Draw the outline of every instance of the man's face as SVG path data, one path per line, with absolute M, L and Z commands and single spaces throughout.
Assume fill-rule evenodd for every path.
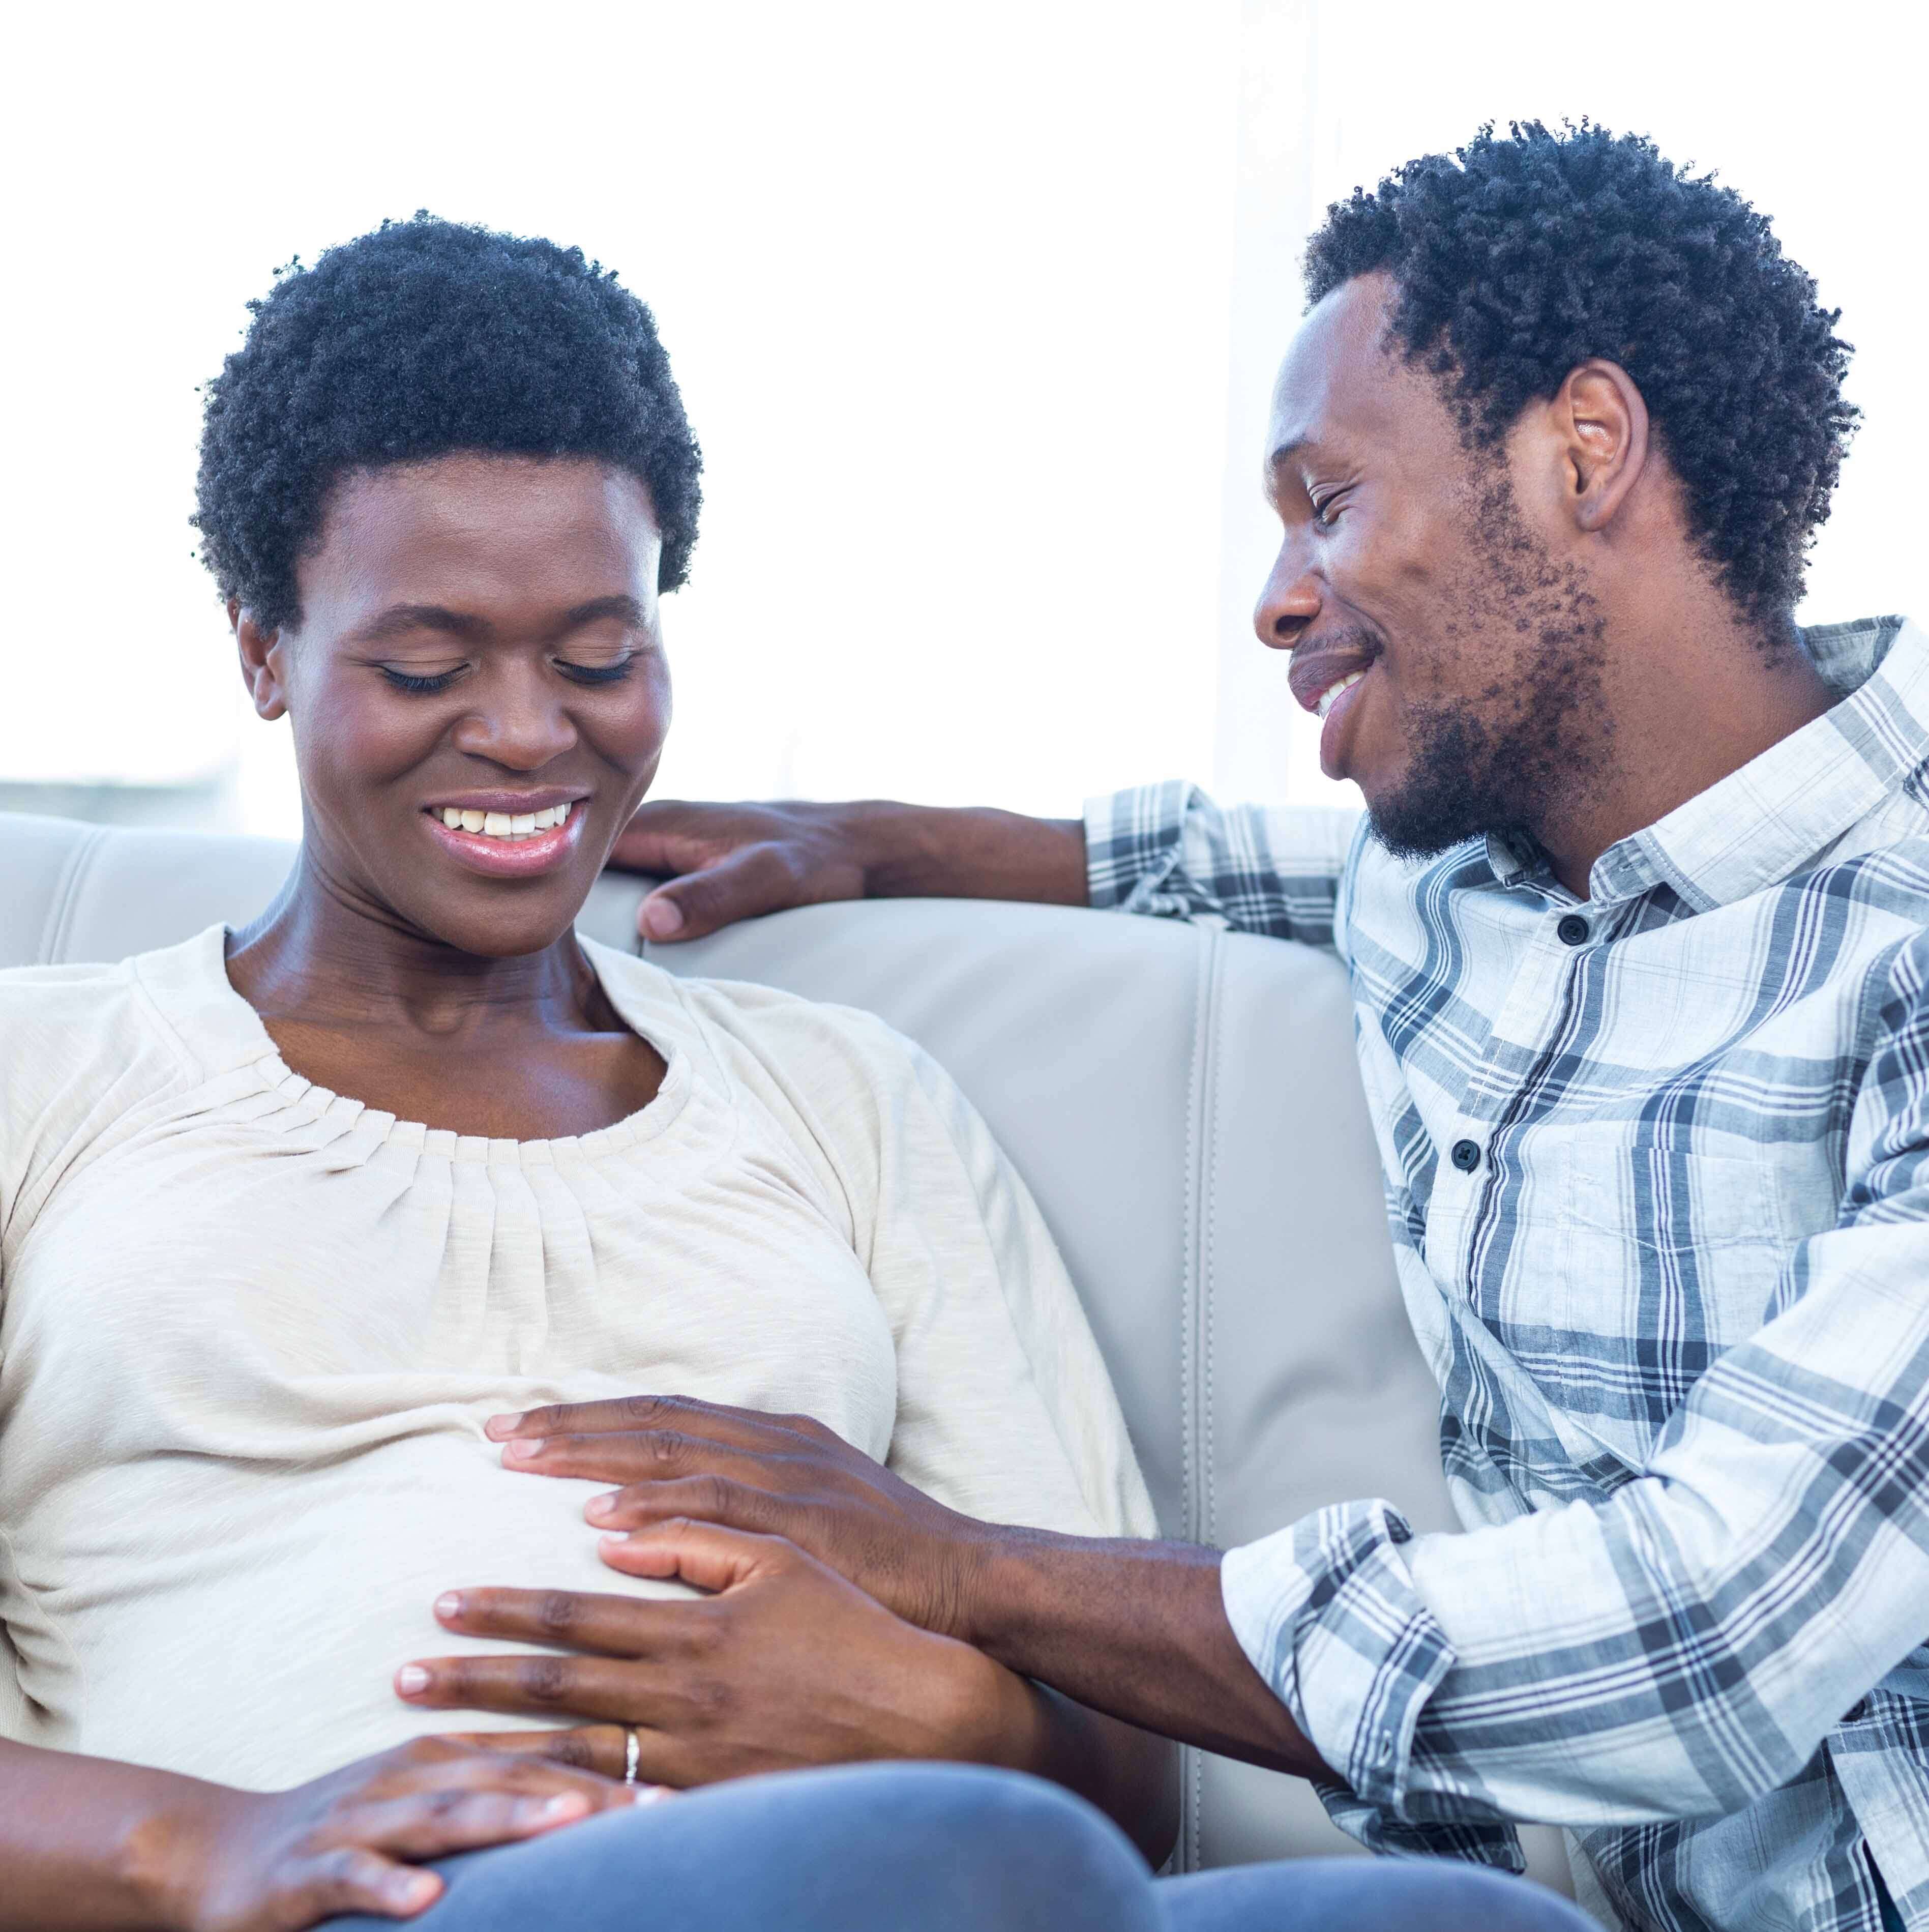
M 298 577 L 304 614 L 298 631 L 284 630 L 268 652 L 268 669 L 293 722 L 310 854 L 336 890 L 393 922 L 471 954 L 505 958 L 538 951 L 567 931 L 654 774 L 669 720 L 669 700 L 655 593 L 660 538 L 646 490 L 632 477 L 595 461 L 456 455 L 348 477 L 337 489 Z
M 1382 841 L 1403 855 L 1429 854 L 1487 831 L 1532 832 L 1553 803 L 1583 796 L 1604 765 L 1608 727 L 1600 697 L 1604 627 L 1580 565 L 1559 553 L 1560 532 L 1535 530 L 1523 518 L 1512 484 L 1517 446 L 1470 454 L 1437 379 L 1408 364 L 1386 343 L 1387 278 L 1370 275 L 1343 285 L 1313 310 L 1289 351 L 1276 386 L 1268 443 L 1267 492 L 1284 526 L 1282 548 L 1254 616 L 1263 642 L 1292 652 L 1289 682 L 1298 702 L 1323 716 L 1320 762 L 1327 775 L 1358 782 Z

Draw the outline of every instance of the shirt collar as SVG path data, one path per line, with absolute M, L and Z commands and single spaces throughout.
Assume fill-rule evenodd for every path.
M 1804 630 L 1802 640 L 1825 681 L 1842 696 L 1839 704 L 1641 831 L 1611 846 L 1595 862 L 1589 882 L 1590 901 L 1599 905 L 1628 900 L 1665 883 L 1697 911 L 1736 901 L 1788 876 L 1871 812 L 1929 759 L 1929 633 L 1902 617 L 1885 617 Z M 1488 840 L 1488 860 L 1500 884 L 1523 884 L 1546 872 L 1545 859 L 1496 837 Z

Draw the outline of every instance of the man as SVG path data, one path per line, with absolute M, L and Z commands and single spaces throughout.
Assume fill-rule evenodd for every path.
M 1223 811 L 1179 785 L 1096 802 L 1081 825 L 897 806 L 645 807 L 620 850 L 639 868 L 685 874 L 645 902 L 644 930 L 666 939 L 780 905 L 870 892 L 1023 897 L 1199 918 L 1337 949 L 1349 970 L 1405 1298 L 1442 1390 L 1442 1451 L 1468 1536 L 1415 1536 L 1383 1502 L 1337 1505 L 1233 1552 L 1017 1533 L 949 1516 L 840 1449 L 785 1442 L 771 1424 L 674 1402 L 525 1418 L 546 1468 L 631 1483 L 602 1519 L 619 1531 L 696 1514 L 793 1538 L 896 1608 L 1107 1712 L 1314 1780 L 1339 1822 L 1370 1846 L 1517 1863 L 1512 1819 L 1563 1823 L 1619 1917 L 1643 1928 L 1929 1926 L 1929 636 L 1896 619 L 1798 633 L 1790 615 L 1853 421 L 1834 317 L 1747 204 L 1631 138 L 1532 125 L 1417 162 L 1331 211 L 1308 251 L 1309 312 L 1278 378 L 1266 472 L 1284 541 L 1256 616 L 1301 704 L 1322 716 L 1322 764 L 1362 788 L 1370 822 L 1341 854 L 1292 812 Z

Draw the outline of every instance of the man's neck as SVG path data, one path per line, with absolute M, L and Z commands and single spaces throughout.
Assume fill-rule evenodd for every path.
M 1560 802 L 1533 830 L 1562 884 L 1585 901 L 1594 864 L 1610 846 L 1661 819 L 1831 709 L 1838 699 L 1789 628 L 1787 640 L 1772 644 L 1724 613 L 1693 626 L 1672 625 L 1664 632 L 1619 642 L 1605 698 L 1605 757 L 1586 794 Z

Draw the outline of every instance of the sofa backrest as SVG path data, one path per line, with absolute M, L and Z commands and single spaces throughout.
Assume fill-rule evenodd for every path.
M 1033 1191 L 1067 1260 L 1106 1355 L 1167 1533 L 1227 1546 L 1276 1529 L 1322 1503 L 1365 1494 L 1391 1498 L 1423 1528 L 1451 1526 L 1436 1452 L 1436 1395 L 1399 1305 L 1377 1168 L 1353 1054 L 1348 991 L 1337 962 L 1307 949 L 1200 928 L 1066 909 L 978 902 L 904 901 L 814 907 L 746 924 L 699 943 L 648 950 L 668 970 L 758 981 L 876 1011 L 934 1054 L 983 1112 Z M 0 814 L 0 965 L 112 959 L 180 940 L 218 920 L 241 924 L 268 904 L 289 869 L 293 848 L 269 840 L 121 830 Z M 1188 1753 L 1182 1863 L 1191 1867 L 1348 1848 L 1301 1784 L 1199 1753 Z M 612 875 L 601 882 L 580 924 L 593 937 L 631 946 L 641 882 Z M 0 1658 L 0 1702 L 16 1694 Z

